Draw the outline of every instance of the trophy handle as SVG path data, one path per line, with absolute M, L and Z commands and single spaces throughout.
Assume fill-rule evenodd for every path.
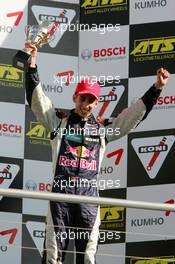
M 55 38 L 55 35 L 51 35 L 53 36 L 49 37 L 48 43 L 52 42 Z
M 37 44 L 35 44 L 37 48 L 41 48 L 44 44 L 48 44 L 49 43 L 55 39 L 55 35 L 51 35 L 51 37 L 49 32 L 48 31 L 47 35 L 43 34 L 44 37 L 43 38 L 41 37 Z
M 28 38 L 28 34 L 30 31 L 32 27 L 31 25 L 29 25 L 25 26 L 26 42 L 27 40 L 29 42 Z

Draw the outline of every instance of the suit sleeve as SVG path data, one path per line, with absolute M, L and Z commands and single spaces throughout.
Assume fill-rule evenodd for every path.
M 37 121 L 41 122 L 47 129 L 47 130 L 51 132 L 55 130 L 58 126 L 61 120 L 57 117 L 54 106 L 49 98 L 43 92 L 38 73 L 37 68 L 29 68 L 28 72 L 26 72 L 25 80 L 26 90 L 26 97 L 29 105 L 31 109 L 35 115 L 37 119 Z
M 158 98 L 161 92 L 162 91 L 158 89 L 153 85 L 143 96 L 143 97 L 129 107 L 123 110 L 117 117 L 111 118 L 109 124 L 108 123 L 105 127 L 106 137 L 107 142 L 109 142 L 118 139 L 123 136 L 124 136 L 130 132 L 143 120 L 144 120 L 152 109 Z

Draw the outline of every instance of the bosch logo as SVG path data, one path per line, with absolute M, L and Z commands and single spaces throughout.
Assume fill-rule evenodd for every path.
M 164 97 L 160 96 L 157 100 L 157 105 L 162 105 L 163 104 L 167 105 L 171 104 L 175 104 L 175 96 L 166 96 Z
M 109 48 L 105 49 L 105 48 L 102 49 L 98 49 L 94 50 L 93 55 L 94 58 L 102 57 L 106 57 L 122 55 L 126 55 L 126 47 L 117 47 L 113 48 Z
M 39 183 L 39 191 L 46 191 L 50 192 L 52 188 L 51 184 L 49 183 Z
M 22 133 L 22 129 L 21 125 L 8 124 L 4 123 L 0 123 L 0 132 L 4 132 L 17 133 L 21 134 Z
M 30 191 L 35 191 L 37 188 L 37 184 L 32 180 L 28 180 L 25 185 L 26 189 Z
M 147 153 L 158 152 L 167 151 L 168 147 L 165 143 L 164 145 L 159 145 L 145 146 L 139 147 L 138 151 L 140 152 L 138 153 Z
M 82 59 L 87 61 L 88 60 L 92 57 L 92 52 L 90 50 L 86 49 L 82 51 L 81 54 Z

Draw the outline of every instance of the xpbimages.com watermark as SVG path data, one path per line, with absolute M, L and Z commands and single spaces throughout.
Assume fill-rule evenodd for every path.
M 101 24 L 92 23 L 91 25 L 77 22 L 76 23 L 72 23 L 65 17 L 59 16 L 61 17 L 49 16 L 50 17 L 42 16 L 44 17 L 40 17 L 42 21 L 42 22 L 47 21 L 53 26 L 55 31 L 57 31 L 62 34 L 63 34 L 67 31 L 72 32 L 83 32 L 81 31 L 97 32 L 100 34 L 104 34 L 107 32 L 119 32 L 120 30 L 120 24 L 109 24 L 99 23 Z
M 73 176 L 75 177 L 71 177 L 68 179 L 54 179 L 53 186 L 53 188 L 57 188 L 57 187 L 62 190 L 63 190 L 66 188 L 84 188 L 89 189 L 90 187 L 100 189 L 98 190 L 112 189 L 120 188 L 121 184 L 119 179 L 115 180 L 109 179 L 108 180 L 102 179 L 97 180 L 95 179 L 90 180 L 83 178 L 77 177 Z
M 103 75 L 98 76 L 92 75 L 93 76 L 81 75 L 73 75 L 70 73 L 67 74 L 62 76 L 60 74 L 56 76 L 56 75 L 53 76 L 54 80 L 53 81 L 54 84 L 62 86 L 63 84 L 67 83 L 71 84 L 75 84 L 82 81 L 88 80 L 91 85 L 92 85 L 97 82 L 103 87 L 107 82 L 108 86 L 109 84 L 113 84 L 115 85 L 120 83 L 120 76 L 114 76 L 114 77 L 110 75 L 107 76 Z
M 75 231 L 71 231 L 71 229 L 67 229 L 69 230 L 64 232 L 59 232 L 55 234 L 57 240 L 58 238 L 59 242 L 61 239 L 61 242 L 67 240 L 67 239 L 78 240 L 83 240 L 88 241 L 92 238 L 93 238 L 90 231 L 87 230 L 87 231 L 82 230 L 82 231 L 77 228 Z M 119 240 L 121 236 L 119 231 L 114 231 L 110 230 L 112 231 L 100 231 L 98 235 L 98 238 L 99 242 L 104 243 L 106 241 Z
M 62 33 L 66 32 L 67 31 L 71 32 L 80 31 L 99 32 L 99 34 L 105 34 L 107 32 L 119 32 L 120 30 L 120 24 L 114 24 L 116 25 L 110 24 L 101 24 L 97 25 L 96 23 L 90 24 L 92 25 L 81 23 L 63 23 L 56 29 Z
M 110 136 L 119 136 L 120 134 L 120 128 L 105 127 L 93 128 L 94 127 L 88 128 L 75 128 L 69 127 L 67 128 L 58 128 L 54 130 L 54 133 L 61 136 L 61 137 L 66 135 L 71 136 L 103 136 L 101 137 Z

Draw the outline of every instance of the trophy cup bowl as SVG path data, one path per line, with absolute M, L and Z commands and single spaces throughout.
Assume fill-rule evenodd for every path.
M 44 20 L 38 25 L 27 26 L 26 31 L 26 43 L 29 43 L 34 45 L 38 48 L 40 48 L 45 44 L 47 44 L 53 35 L 52 24 L 48 21 Z M 22 50 L 18 50 L 18 51 L 13 58 L 13 67 L 15 67 L 21 70 L 26 71 L 27 71 L 31 61 L 31 57 L 30 53 L 28 53 L 26 49 Z

